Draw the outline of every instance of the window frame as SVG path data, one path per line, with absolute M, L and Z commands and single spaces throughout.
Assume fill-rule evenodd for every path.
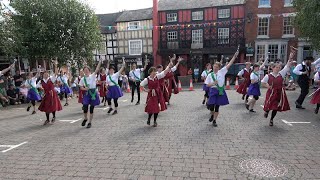
M 200 21 L 204 20 L 204 11 L 202 10 L 194 10 L 196 11 L 192 11 L 191 14 L 191 20 L 194 21 Z M 200 19 L 194 19 L 193 13 L 200 13 L 201 11 L 202 14 L 202 18 Z
M 129 55 L 141 55 L 143 51 L 143 43 L 141 42 L 144 42 L 140 39 L 135 39 L 137 40 L 128 40 L 128 45 Z M 130 51 L 132 51 L 131 48 L 131 43 L 133 42 L 140 42 L 141 48 L 141 53 L 139 54 L 134 54 Z
M 128 22 L 128 30 L 139 30 L 140 28 L 140 21 L 130 21 L 132 22 Z M 130 25 L 132 23 L 138 23 L 137 28 L 131 28 L 134 26 Z
M 178 13 L 176 12 L 171 12 L 166 14 L 166 19 L 167 23 L 171 23 L 178 22 Z M 173 14 L 176 14 L 176 20 L 170 21 L 167 19 L 170 17 L 167 17 Z M 172 18 L 171 16 L 170 18 Z
M 258 55 L 258 46 L 263 47 L 264 47 L 264 52 L 263 56 L 266 57 L 270 56 L 269 55 L 268 52 L 270 51 L 269 47 L 273 45 L 277 45 L 277 55 L 275 56 L 276 60 L 277 58 L 284 62 L 285 64 L 287 61 L 288 56 L 287 52 L 288 54 L 289 41 L 287 40 L 276 41 L 266 40 L 257 40 L 255 43 L 256 54 L 255 55 L 255 60 L 256 62 L 259 61 L 261 54 L 259 53 Z M 273 60 L 272 58 L 271 60 Z
M 283 27 L 282 31 L 283 37 L 294 37 L 295 35 L 295 30 L 293 22 L 294 21 L 293 17 L 294 18 L 293 16 L 284 16 L 283 19 Z M 285 25 L 285 20 L 289 18 L 290 19 L 291 25 Z M 289 30 L 284 28 L 290 28 L 291 26 L 291 30 L 293 32 L 289 34 L 284 32 L 288 31 Z
M 228 27 L 221 27 L 217 29 L 217 36 L 218 44 L 221 45 L 225 45 L 230 43 L 230 28 Z M 227 29 L 228 31 L 228 38 L 220 38 L 219 33 L 220 35 L 220 30 L 225 30 Z M 225 35 L 222 36 L 226 37 Z
M 284 0 L 284 7 L 293 7 L 293 0 Z M 285 1 L 287 1 L 292 1 L 289 3 Z
M 167 42 L 177 42 L 178 40 L 178 31 L 168 31 L 167 34 Z M 176 39 L 169 39 L 169 33 L 175 33 L 176 35 Z
M 203 37 L 204 33 L 203 35 L 203 29 L 193 29 L 191 32 L 191 37 L 192 35 L 191 40 L 192 44 L 203 44 L 203 40 L 204 36 Z M 195 32 L 202 32 L 200 33 L 195 33 L 196 34 L 198 35 L 198 40 L 194 40 L 194 33 Z M 201 36 L 199 35 L 201 34 Z
M 218 10 L 217 14 L 218 13 L 217 17 L 219 18 L 217 19 L 227 19 L 231 18 L 231 9 L 229 8 L 222 8 L 218 9 Z M 228 10 L 229 12 L 229 16 L 227 17 L 220 17 L 220 11 L 222 11 L 223 10 Z
M 263 4 L 263 5 L 259 2 L 264 1 L 266 0 L 258 0 L 258 8 L 271 8 L 271 0 L 267 0 L 269 1 L 269 4 Z
M 257 38 L 269 38 L 270 24 L 270 20 L 271 14 L 258 14 L 258 19 L 257 26 L 258 24 L 257 29 Z M 259 28 L 260 30 L 260 21 L 261 19 L 265 19 L 266 17 L 267 21 L 268 19 L 267 24 L 268 22 L 267 31 L 266 35 L 260 35 L 259 32 L 260 34 Z

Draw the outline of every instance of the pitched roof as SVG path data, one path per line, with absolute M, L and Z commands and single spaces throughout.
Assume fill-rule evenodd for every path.
M 127 22 L 141 20 L 147 20 L 152 19 L 152 8 L 145 8 L 147 9 L 131 10 L 125 11 L 120 15 L 116 21 L 117 22 Z
M 234 5 L 241 4 L 245 4 L 245 1 L 247 0 L 160 0 L 159 3 L 159 11 L 175 10 L 186 9 L 192 9 L 210 7 L 221 6 Z
M 100 23 L 100 29 L 102 34 L 113 33 L 116 31 L 113 27 L 110 30 L 109 26 L 113 26 L 114 25 L 116 20 L 122 13 L 123 12 L 117 12 L 119 13 L 103 14 L 97 14 L 97 17 Z

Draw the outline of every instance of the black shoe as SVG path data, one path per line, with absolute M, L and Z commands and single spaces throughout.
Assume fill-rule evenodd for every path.
M 51 121 L 51 123 L 54 123 L 55 121 L 55 117 L 53 117 Z
M 33 110 L 32 115 L 37 113 L 35 112 L 37 111 L 34 111 Z
M 87 121 L 86 118 L 84 121 L 83 119 L 82 126 L 85 126 Z
M 202 102 L 203 106 L 205 104 L 205 100 L 203 100 Z
M 153 127 L 157 127 L 158 123 L 157 125 L 157 121 L 156 123 L 155 121 Z
M 111 114 L 113 115 L 117 114 L 117 110 L 116 110 Z
M 27 111 L 30 111 L 31 106 L 28 106 L 27 109 Z
M 255 112 L 252 108 L 249 112 L 251 112 L 255 113 L 256 111 Z
M 265 119 L 266 118 L 268 118 L 268 114 L 270 113 L 266 112 L 264 114 Z
M 150 125 L 150 120 L 148 120 L 147 123 L 147 125 Z
M 296 105 L 296 108 L 299 109 L 306 109 L 300 105 Z
M 113 112 L 113 110 L 114 109 L 110 108 L 107 113 L 110 114 L 112 110 Z
M 217 124 L 215 119 L 213 122 L 213 126 L 216 127 L 217 127 Z
M 213 122 L 213 116 L 211 116 L 209 120 L 209 122 Z
M 314 112 L 316 113 L 314 114 L 318 114 L 319 110 L 317 107 Z
M 139 102 L 138 102 L 134 105 L 139 105 L 141 103 Z
M 245 104 L 246 109 L 249 110 L 249 105 L 247 104 Z
M 64 106 L 68 106 L 70 104 L 66 103 L 65 104 Z
M 273 120 L 270 120 L 269 126 L 273 126 Z
M 242 100 L 246 99 L 245 98 L 245 96 L 242 96 Z
M 47 120 L 46 120 L 43 125 L 45 126 L 46 125 L 51 121 Z
M 88 123 L 87 128 L 91 128 L 91 123 Z
M 132 103 L 134 99 L 132 97 L 131 102 Z

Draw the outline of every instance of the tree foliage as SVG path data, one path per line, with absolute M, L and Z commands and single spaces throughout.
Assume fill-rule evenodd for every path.
M 295 18 L 295 22 L 302 36 L 308 38 L 312 44 L 314 49 L 319 50 L 320 50 L 320 20 L 319 22 L 320 16 L 320 1 L 318 0 L 294 0 L 294 5 L 296 9 L 298 12 L 296 17 Z
M 12 17 L 16 30 L 15 32 L 21 37 L 21 43 L 25 50 L 22 55 L 27 57 L 32 60 L 34 59 L 43 57 L 48 58 L 58 58 L 61 63 L 65 64 L 65 62 L 74 59 L 80 59 L 85 58 L 91 61 L 93 56 L 92 51 L 98 47 L 100 39 L 99 23 L 93 11 L 87 5 L 75 0 L 13 0 L 12 6 L 18 14 Z

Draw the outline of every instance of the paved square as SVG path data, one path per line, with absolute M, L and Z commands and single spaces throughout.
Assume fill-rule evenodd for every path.
M 42 126 L 45 115 L 39 112 L 35 115 L 28 115 L 23 106 L 0 110 L 0 179 L 140 179 L 144 180 L 167 179 L 256 179 L 277 177 L 283 179 L 320 179 L 320 118 L 313 113 L 313 106 L 305 102 L 307 110 L 297 110 L 293 105 L 299 91 L 287 92 L 292 110 L 284 113 L 279 113 L 275 120 L 275 127 L 268 127 L 268 120 L 263 118 L 262 106 L 264 98 L 260 99 L 256 106 L 257 113 L 248 113 L 245 108 L 240 96 L 233 90 L 227 91 L 230 105 L 221 108 L 221 114 L 218 120 L 218 127 L 214 128 L 208 121 L 210 116 L 208 110 L 201 104 L 203 93 L 199 88 L 192 92 L 186 91 L 173 96 L 172 103 L 167 110 L 159 115 L 157 128 L 147 126 L 146 122 L 147 116 L 144 112 L 145 92 L 142 96 L 142 103 L 138 106 L 131 104 L 129 93 L 120 99 L 119 115 L 107 115 L 107 108 L 99 106 L 96 110 L 92 128 L 88 129 L 81 127 L 82 116 L 81 107 L 75 100 L 61 112 L 57 113 L 57 120 L 54 125 Z M 21 145 L 6 152 L 8 144 L 14 146 Z M 296 122 L 310 122 L 308 123 L 294 123 Z

